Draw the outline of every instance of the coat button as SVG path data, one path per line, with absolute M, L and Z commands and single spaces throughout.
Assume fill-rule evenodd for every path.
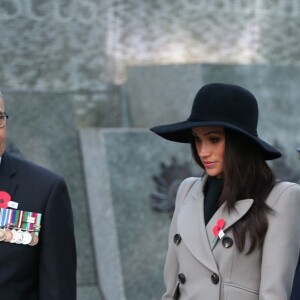
M 212 283 L 217 284 L 218 284 L 219 280 L 219 276 L 215 273 L 214 272 L 211 276 L 211 279 Z
M 178 279 L 181 284 L 184 284 L 186 281 L 185 275 L 183 273 L 179 273 L 178 275 Z
M 225 248 L 230 248 L 233 244 L 233 240 L 229 237 L 225 237 L 222 239 L 222 243 Z
M 182 239 L 180 235 L 181 234 L 176 234 L 175 233 L 174 238 L 173 240 L 176 245 L 179 245 Z

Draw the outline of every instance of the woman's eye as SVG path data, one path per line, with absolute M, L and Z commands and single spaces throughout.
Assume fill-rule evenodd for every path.
M 218 137 L 213 137 L 210 139 L 212 143 L 218 143 L 220 140 L 220 138 Z

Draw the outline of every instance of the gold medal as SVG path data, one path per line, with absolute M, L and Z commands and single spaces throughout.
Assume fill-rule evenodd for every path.
M 12 234 L 10 229 L 6 228 L 5 230 L 6 234 L 6 239 L 5 237 L 4 242 L 10 242 L 12 238 Z
M 6 238 L 6 231 L 5 230 L 0 228 L 0 241 L 4 241 Z
M 34 246 L 38 243 L 39 239 L 37 235 L 33 232 L 31 234 L 32 238 L 31 242 L 29 244 L 30 246 Z

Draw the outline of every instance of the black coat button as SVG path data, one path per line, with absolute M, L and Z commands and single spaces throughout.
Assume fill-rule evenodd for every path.
M 178 275 L 178 279 L 181 284 L 184 284 L 186 281 L 185 275 L 183 273 L 179 273 Z
M 175 233 L 174 238 L 173 240 L 176 245 L 179 245 L 182 239 L 180 235 L 181 234 L 176 234 Z
M 219 283 L 219 276 L 215 273 L 214 273 L 211 275 L 211 279 L 212 283 L 217 284 Z
M 225 237 L 222 239 L 222 243 L 225 248 L 230 248 L 233 244 L 233 240 L 229 237 Z

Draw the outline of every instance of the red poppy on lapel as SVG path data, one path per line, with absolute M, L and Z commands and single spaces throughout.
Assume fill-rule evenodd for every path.
M 217 222 L 216 226 L 213 227 L 213 233 L 215 237 L 217 237 L 222 229 L 223 229 L 225 224 L 225 220 L 223 219 L 219 219 Z
M 7 208 L 8 206 L 8 202 L 10 201 L 11 197 L 8 193 L 4 191 L 0 191 L 0 208 Z

